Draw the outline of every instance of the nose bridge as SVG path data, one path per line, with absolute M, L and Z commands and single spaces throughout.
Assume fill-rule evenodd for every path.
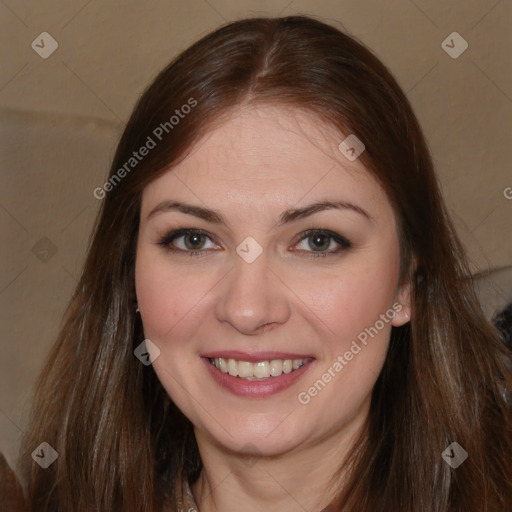
M 233 255 L 233 269 L 229 274 L 217 304 L 216 313 L 219 321 L 227 322 L 239 331 L 249 334 L 256 331 L 264 325 L 285 322 L 288 317 L 289 311 L 286 295 L 279 281 L 272 273 L 266 252 L 259 249 L 249 240 L 241 243 L 237 248 L 237 253 Z

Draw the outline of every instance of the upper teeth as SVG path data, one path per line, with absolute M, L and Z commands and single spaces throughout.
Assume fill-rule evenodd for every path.
M 310 359 L 288 359 L 284 360 L 276 359 L 268 361 L 261 361 L 254 363 L 222 358 L 210 358 L 210 361 L 220 370 L 225 373 L 229 373 L 232 376 L 236 376 L 252 380 L 260 378 L 266 378 L 279 376 L 283 373 L 289 373 L 294 370 L 298 369 L 306 363 Z

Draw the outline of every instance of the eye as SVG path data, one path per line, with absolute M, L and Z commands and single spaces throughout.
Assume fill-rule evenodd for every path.
M 198 229 L 185 228 L 172 231 L 162 237 L 158 243 L 162 247 L 170 251 L 178 253 L 186 254 L 189 256 L 194 256 L 205 255 L 204 251 L 209 248 L 204 246 L 205 239 L 212 241 L 211 235 L 205 231 Z M 182 241 L 178 243 L 175 241 L 182 239 Z
M 300 241 L 301 245 L 305 242 L 307 247 L 311 248 L 314 250 L 302 249 L 298 249 L 309 253 L 307 257 L 317 258 L 335 255 L 352 247 L 352 245 L 350 241 L 344 237 L 331 231 L 318 229 L 311 229 L 302 234 Z M 334 246 L 339 246 L 333 250 L 326 250 Z M 299 243 L 296 247 L 300 245 Z
M 163 236 L 157 244 L 169 251 L 179 254 L 190 256 L 206 256 L 209 249 L 217 249 L 218 245 L 214 244 L 212 240 L 213 236 L 207 232 L 200 229 L 190 228 L 182 228 L 170 232 Z M 311 229 L 301 234 L 299 241 L 292 250 L 303 252 L 310 258 L 314 258 L 332 256 L 337 254 L 352 247 L 351 242 L 343 236 L 331 231 L 319 229 Z M 205 247 L 205 241 L 209 240 L 213 247 Z M 300 248 L 299 245 L 306 243 L 307 248 Z

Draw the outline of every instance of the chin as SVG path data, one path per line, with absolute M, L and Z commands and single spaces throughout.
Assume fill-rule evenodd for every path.
M 229 424 L 209 431 L 209 437 L 213 438 L 217 443 L 230 451 L 253 457 L 259 457 L 264 456 L 269 457 L 281 455 L 295 448 L 304 442 L 309 436 L 304 432 L 297 432 L 295 425 L 286 425 L 284 430 L 278 427 L 282 426 L 287 423 L 280 418 L 279 421 L 270 423 L 267 421 L 265 425 L 257 424 L 243 426 L 238 423 Z

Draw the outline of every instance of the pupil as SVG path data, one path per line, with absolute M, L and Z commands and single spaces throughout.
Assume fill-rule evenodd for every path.
M 201 245 L 201 236 L 203 235 L 197 234 L 192 234 L 185 240 L 189 243 L 186 244 L 189 245 L 190 241 L 192 241 L 191 245 L 193 246 L 188 248 L 196 249 L 198 245 Z
M 312 239 L 316 247 L 321 249 L 323 248 L 327 248 L 329 245 L 329 240 L 327 236 L 325 235 L 312 235 Z M 318 241 L 321 245 L 316 245 L 317 243 Z M 323 238 L 324 243 L 322 244 L 321 242 Z

